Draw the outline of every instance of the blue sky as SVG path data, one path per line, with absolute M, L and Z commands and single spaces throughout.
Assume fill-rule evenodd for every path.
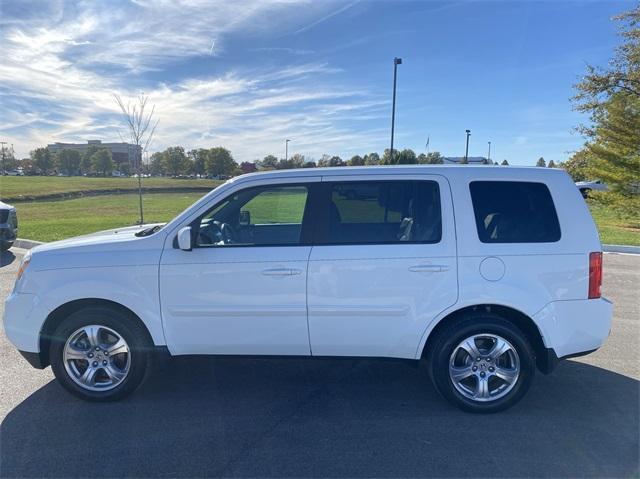
M 465 128 L 471 129 L 470 156 L 487 155 L 487 142 L 492 141 L 492 159 L 532 165 L 539 156 L 559 162 L 584 142 L 572 129 L 584 118 L 571 110 L 572 86 L 585 71 L 585 62 L 604 66 L 618 43 L 613 16 L 635 6 L 633 2 L 371 1 L 348 2 L 288 0 L 202 1 L 1 1 L 0 36 L 4 60 L 0 69 L 0 138 L 12 144 L 20 158 L 33 148 L 54 141 L 116 140 L 125 132 L 112 94 L 130 98 L 143 91 L 155 105 L 159 124 L 151 151 L 178 144 L 190 148 L 222 145 L 230 149 L 237 161 L 254 160 L 269 154 L 284 156 L 284 139 L 291 138 L 290 152 L 317 159 L 324 153 L 345 157 L 386 149 L 389 143 L 393 56 L 404 58 L 399 67 L 395 146 L 423 152 L 429 136 L 431 149 L 450 157 L 464 155 Z

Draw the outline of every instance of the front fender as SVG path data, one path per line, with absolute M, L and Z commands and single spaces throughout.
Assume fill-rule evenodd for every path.
M 127 266 L 91 268 L 79 268 L 36 272 L 29 279 L 29 290 L 34 292 L 37 298 L 28 319 L 30 329 L 40 332 L 45 321 L 49 314 L 61 306 L 73 301 L 87 299 L 97 299 L 110 301 L 125 307 L 138 316 L 147 328 L 155 345 L 166 345 L 165 341 L 159 304 L 158 287 L 158 268 L 155 264 L 141 266 Z M 38 346 L 36 342 L 36 349 L 31 345 L 26 351 L 38 351 Z

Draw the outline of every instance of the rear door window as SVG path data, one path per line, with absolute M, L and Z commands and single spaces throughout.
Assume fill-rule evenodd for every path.
M 328 222 L 322 243 L 327 244 L 369 244 L 436 243 L 441 240 L 442 232 L 440 197 L 438 183 L 434 181 L 359 181 L 355 182 L 328 182 L 329 193 L 328 197 L 329 201 Z
M 479 239 L 484 243 L 528 243 L 555 242 L 560 239 L 561 233 L 558 218 L 552 197 L 547 186 L 543 183 L 529 182 L 499 181 L 475 181 L 470 183 L 470 189 Z

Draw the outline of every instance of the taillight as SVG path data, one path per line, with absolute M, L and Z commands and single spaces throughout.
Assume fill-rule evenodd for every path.
M 601 297 L 602 271 L 602 252 L 591 252 L 589 256 L 589 282 L 588 299 L 596 299 Z

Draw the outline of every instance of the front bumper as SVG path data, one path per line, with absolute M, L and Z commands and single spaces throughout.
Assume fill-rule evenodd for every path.
M 552 349 L 557 358 L 573 357 L 589 353 L 601 347 L 610 332 L 613 313 L 613 304 L 605 298 L 601 299 L 556 301 L 550 303 L 534 316 L 534 320 L 540 329 L 546 348 Z
M 5 301 L 4 318 L 3 317 L 5 334 L 11 343 L 20 351 L 38 353 L 40 348 L 40 332 L 47 316 L 47 314 L 38 296 L 33 294 L 13 292 Z

